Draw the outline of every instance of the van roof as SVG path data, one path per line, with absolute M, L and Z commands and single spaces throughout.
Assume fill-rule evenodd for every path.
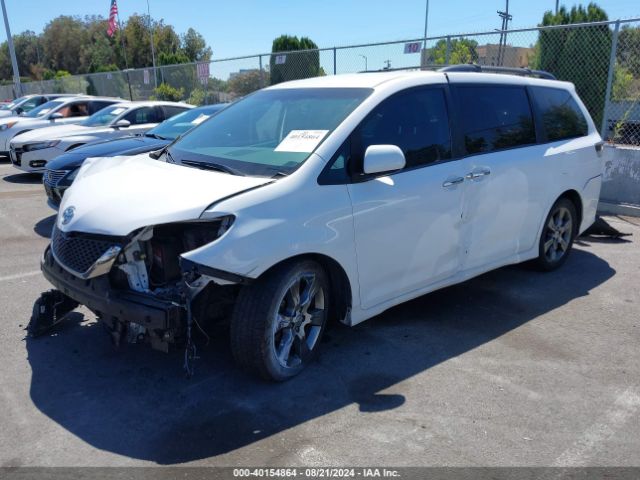
M 370 88 L 377 89 L 384 85 L 389 86 L 397 82 L 403 83 L 407 80 L 418 81 L 423 78 L 425 84 L 444 83 L 448 81 L 452 83 L 484 83 L 520 85 L 533 85 L 552 86 L 558 88 L 573 89 L 573 85 L 569 82 L 500 73 L 450 72 L 411 70 L 399 70 L 397 71 L 388 71 L 333 75 L 286 82 L 268 88 L 271 89 L 302 88 Z

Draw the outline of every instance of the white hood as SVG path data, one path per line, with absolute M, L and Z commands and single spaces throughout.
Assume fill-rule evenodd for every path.
M 58 228 L 66 232 L 73 231 L 120 236 L 126 235 L 141 227 L 172 222 L 198 219 L 204 210 L 213 202 L 272 181 L 268 178 L 238 176 L 177 165 L 151 159 L 147 154 L 130 157 L 109 157 L 86 160 L 72 187 L 64 195 L 57 221 Z M 66 225 L 62 224 L 64 211 L 73 206 L 73 217 Z
M 55 125 L 34 130 L 17 135 L 12 141 L 13 145 L 21 146 L 25 144 L 40 141 L 46 141 L 59 139 L 67 136 L 81 134 L 93 130 L 93 128 L 77 124 L 66 124 L 62 125 Z

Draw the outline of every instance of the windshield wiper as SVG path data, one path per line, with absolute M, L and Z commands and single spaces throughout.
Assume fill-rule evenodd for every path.
M 167 138 L 156 134 L 150 133 L 145 133 L 144 136 L 151 138 L 153 138 L 161 140 L 167 140 Z
M 243 172 L 227 166 L 225 165 L 213 163 L 188 160 L 181 160 L 181 163 L 185 165 L 191 166 L 205 170 L 209 170 L 218 171 L 226 173 L 233 175 L 242 176 L 246 176 Z
M 288 176 L 290 174 L 280 171 L 278 171 L 274 173 L 270 178 L 279 178 Z

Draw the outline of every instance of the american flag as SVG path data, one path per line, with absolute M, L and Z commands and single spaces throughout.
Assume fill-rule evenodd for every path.
M 110 9 L 108 21 L 108 28 L 107 33 L 110 37 L 114 35 L 115 32 L 118 28 L 118 24 L 117 20 L 118 14 L 117 0 L 111 0 L 111 4 Z

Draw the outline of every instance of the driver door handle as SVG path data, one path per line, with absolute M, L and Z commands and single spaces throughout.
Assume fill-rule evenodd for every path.
M 454 186 L 460 184 L 464 182 L 464 177 L 456 177 L 448 179 L 441 185 L 445 188 Z
M 471 180 L 475 180 L 491 174 L 491 170 L 487 168 L 482 168 L 484 169 L 475 170 L 469 173 L 465 176 L 466 179 Z

